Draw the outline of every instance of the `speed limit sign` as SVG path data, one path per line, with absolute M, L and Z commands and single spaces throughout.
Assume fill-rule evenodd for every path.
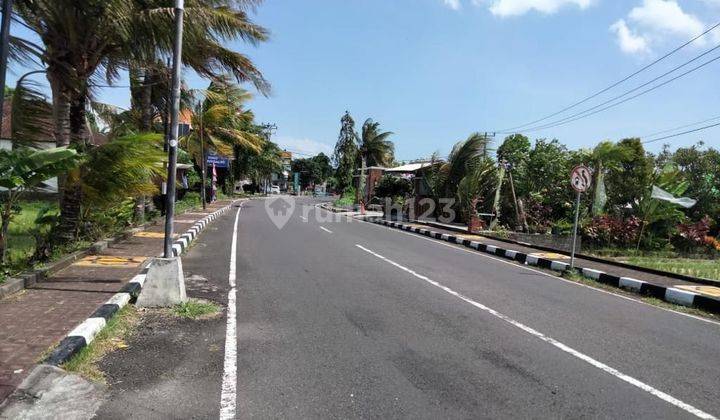
M 579 165 L 574 168 L 571 173 L 571 184 L 573 189 L 579 193 L 585 192 L 591 187 L 592 181 L 592 173 L 590 169 L 583 165 Z

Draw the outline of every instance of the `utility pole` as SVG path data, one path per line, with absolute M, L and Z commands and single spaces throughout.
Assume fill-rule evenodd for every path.
M 175 37 L 173 53 L 173 65 L 170 120 L 171 122 L 168 142 L 168 176 L 167 183 L 165 232 L 164 243 L 164 258 L 173 258 L 173 251 L 172 249 L 176 183 L 177 149 L 178 145 L 180 93 L 181 73 L 181 65 L 183 30 L 183 22 L 184 0 L 175 0 Z
M 2 21 L 0 25 L 0 90 L 2 97 L 2 106 L 4 109 L 4 98 L 6 79 L 7 66 L 9 50 L 9 33 L 10 29 L 13 3 L 13 0 L 3 0 L 2 7 Z M 2 133 L 2 118 L 0 118 L 0 133 Z

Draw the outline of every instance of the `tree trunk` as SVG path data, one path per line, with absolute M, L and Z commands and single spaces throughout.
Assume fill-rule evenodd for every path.
M 150 71 L 146 69 L 143 81 L 143 85 L 141 88 L 141 131 L 148 132 L 152 131 L 153 122 L 152 119 L 153 115 L 152 108 L 152 93 L 153 87 L 151 83 L 153 79 Z
M 80 151 L 85 151 L 89 144 L 90 134 L 87 127 L 87 92 L 81 91 L 71 96 L 69 113 L 70 131 L 70 143 L 76 147 Z
M 57 148 L 70 145 L 70 126 L 69 122 L 70 108 L 67 91 L 63 88 L 57 77 L 48 70 L 47 78 L 51 87 L 53 104 L 52 105 L 52 114 L 55 125 L 54 134 Z
M 3 209 L 2 221 L 0 225 L 0 264 L 4 264 L 6 262 L 7 246 L 7 234 L 8 234 L 10 218 L 9 217 L 11 210 L 9 209 Z M 9 203 L 8 205 L 6 207 L 9 207 Z
M 68 242 L 77 238 L 79 232 L 81 215 L 82 191 L 79 171 L 74 171 L 64 177 L 60 191 L 60 222 L 57 229 L 57 240 L 61 242 Z M 88 147 L 89 132 L 87 128 L 87 92 L 82 91 L 76 92 L 71 96 L 69 103 L 70 143 L 80 151 L 84 151 Z

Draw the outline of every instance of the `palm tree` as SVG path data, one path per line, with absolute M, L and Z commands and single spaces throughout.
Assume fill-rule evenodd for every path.
M 368 118 L 363 125 L 361 133 L 360 142 L 358 146 L 358 154 L 361 164 L 360 185 L 358 190 L 358 194 L 363 203 L 366 199 L 365 172 L 368 165 L 373 166 L 385 166 L 391 164 L 394 159 L 394 146 L 393 142 L 387 139 L 394 133 L 390 132 L 380 132 L 380 123 L 374 121 Z
M 212 150 L 224 156 L 232 156 L 234 146 L 238 146 L 243 149 L 256 154 L 260 152 L 265 141 L 262 136 L 251 130 L 254 116 L 250 110 L 243 109 L 246 102 L 252 98 L 251 94 L 237 85 L 225 80 L 219 80 L 211 83 L 205 94 L 206 98 L 196 107 L 192 120 L 193 131 L 188 134 L 181 142 L 198 165 L 202 167 L 202 157 L 208 149 Z
M 451 152 L 446 162 L 438 167 L 436 184 L 437 184 L 438 193 L 447 197 L 451 197 L 455 195 L 455 188 L 460 182 L 483 158 L 487 149 L 488 141 L 486 136 L 478 133 L 474 133 L 465 140 L 456 143 Z
M 477 231 L 480 227 L 480 220 L 477 213 L 478 206 L 483 204 L 487 196 L 491 195 L 494 189 L 497 185 L 497 169 L 494 162 L 491 159 L 485 158 L 476 163 L 472 168 L 462 179 L 458 184 L 457 193 L 464 219 L 467 223 L 470 231 Z
M 174 10 L 168 0 L 145 1 L 135 0 L 79 0 L 71 2 L 52 0 L 16 0 L 15 9 L 24 26 L 35 32 L 42 42 L 42 47 L 25 40 L 13 39 L 15 56 L 23 58 L 34 57 L 47 67 L 47 76 L 52 90 L 56 145 L 61 146 L 71 145 L 81 151 L 88 147 L 87 111 L 92 89 L 102 73 L 108 82 L 114 81 L 123 67 L 140 67 L 145 64 L 157 64 L 157 54 L 167 56 L 172 51 Z M 234 7 L 259 3 L 252 0 L 189 0 L 186 6 L 185 43 L 189 47 L 184 51 L 183 62 L 202 75 L 215 76 L 226 71 L 231 73 L 239 80 L 251 80 L 263 91 L 267 91 L 267 84 L 260 73 L 246 56 L 227 49 L 223 45 L 226 41 L 239 38 L 252 42 L 258 42 L 267 38 L 266 31 L 249 20 L 245 11 Z M 75 237 L 78 229 L 82 196 L 78 176 L 68 175 L 61 178 L 61 224 L 59 233 L 64 241 Z M 142 113 L 145 127 L 149 113 L 145 109 Z

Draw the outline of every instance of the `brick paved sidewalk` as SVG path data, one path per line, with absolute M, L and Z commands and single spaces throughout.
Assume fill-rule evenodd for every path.
M 86 319 L 98 306 L 106 301 L 142 269 L 147 258 L 161 255 L 163 245 L 163 224 L 155 224 L 129 238 L 115 243 L 99 255 L 84 258 L 32 287 L 0 301 L 0 403 L 9 395 L 38 361 L 43 353 L 61 339 L 78 324 Z M 174 231 L 183 234 L 195 221 L 231 203 L 230 201 L 220 201 L 208 206 L 206 211 L 192 212 L 178 215 Z

